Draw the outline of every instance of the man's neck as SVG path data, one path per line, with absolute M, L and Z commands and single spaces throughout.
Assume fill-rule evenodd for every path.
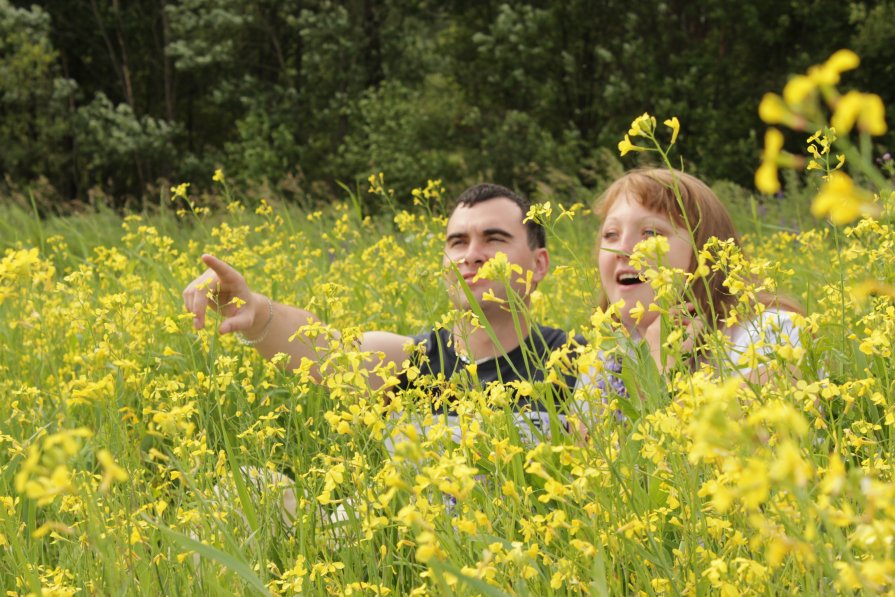
M 465 322 L 454 325 L 453 332 L 455 350 L 472 361 L 476 361 L 501 356 L 517 348 L 528 336 L 530 332 L 530 327 L 525 317 L 518 316 L 515 322 L 512 314 L 506 311 L 502 311 L 489 316 L 487 322 L 497 342 L 494 342 L 486 329 L 482 327 L 474 328 Z

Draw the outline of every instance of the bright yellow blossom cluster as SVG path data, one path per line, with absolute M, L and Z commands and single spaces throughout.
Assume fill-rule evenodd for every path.
M 853 167 L 871 182 L 883 196 L 891 192 L 891 183 L 873 166 L 871 157 L 867 154 L 871 149 L 869 137 L 884 135 L 888 130 L 883 102 L 879 95 L 852 90 L 843 94 L 838 89 L 842 73 L 858 68 L 860 58 L 851 50 L 839 50 L 822 64 L 810 67 L 806 74 L 793 76 L 784 87 L 782 96 L 772 93 L 765 94 L 759 106 L 759 117 L 768 124 L 781 124 L 797 131 L 816 131 L 807 141 L 812 159 L 807 161 L 783 150 L 784 137 L 778 128 L 768 128 L 760 165 L 755 174 L 755 186 L 761 193 L 772 194 L 781 191 L 778 168 L 802 168 L 807 162 L 807 169 L 821 171 L 825 184 L 814 201 L 811 211 L 819 218 L 829 217 L 835 225 L 849 224 L 860 216 L 879 209 L 873 205 L 873 193 L 860 189 L 844 171 L 844 167 Z M 857 147 L 851 143 L 849 134 L 856 128 L 862 140 Z M 833 146 L 838 149 L 835 163 L 830 160 Z
M 130 576 L 128 566 L 150 568 L 177 582 L 259 587 L 273 594 L 322 593 L 439 594 L 444 586 L 475 593 L 483 585 L 505 590 L 588 592 L 598 581 L 610 591 L 793 590 L 814 576 L 840 587 L 888 588 L 884 571 L 893 558 L 880 538 L 894 519 L 889 458 L 877 448 L 887 444 L 895 416 L 883 379 L 894 369 L 895 306 L 875 288 L 858 291 L 866 272 L 895 286 L 895 270 L 883 256 L 895 246 L 895 230 L 869 217 L 843 232 L 841 252 L 834 251 L 828 232 L 777 233 L 745 238 L 748 260 L 729 243 L 713 243 L 698 257 L 702 270 L 724 272 L 727 288 L 743 299 L 730 318 L 754 317 L 757 293 L 784 286 L 815 309 L 799 325 L 819 343 L 851 357 L 827 360 L 807 342 L 799 350 L 770 338 L 749 358 L 768 366 L 772 378 L 758 389 L 702 372 L 677 371 L 666 387 L 639 359 L 621 349 L 627 341 L 610 309 L 596 310 L 589 254 L 595 226 L 590 218 L 540 209 L 548 221 L 556 271 L 539 289 L 549 303 L 540 320 L 582 330 L 593 344 L 552 356 L 546 377 L 553 380 L 578 357 L 578 367 L 607 367 L 606 353 L 618 356 L 630 396 L 580 388 L 570 403 L 555 402 L 550 384 L 529 382 L 481 389 L 445 379 L 397 393 L 392 384 L 370 393 L 364 361 L 379 357 L 353 350 L 322 324 L 324 387 L 313 386 L 306 366 L 288 374 L 212 330 L 195 333 L 170 290 L 170 280 L 187 280 L 204 250 L 223 251 L 244 270 L 289 293 L 282 300 L 309 305 L 350 338 L 360 329 L 383 328 L 413 333 L 438 320 L 452 326 L 440 283 L 442 218 L 400 212 L 382 220 L 360 220 L 345 203 L 303 219 L 268 200 L 262 214 L 238 210 L 178 238 L 162 232 L 163 221 L 127 217 L 115 246 L 98 246 L 84 263 L 71 258 L 63 241 L 51 256 L 24 248 L 6 255 L 4 285 L 17 300 L 2 304 L 7 346 L 0 383 L 7 395 L 0 434 L 15 479 L 0 487 L 6 518 L 0 532 L 9 549 L 2 554 L 24 591 L 70 586 L 98 578 L 109 586 L 133 581 L 152 593 L 160 575 Z M 538 425 L 516 417 L 529 401 L 548 399 L 556 414 Z M 663 243 L 659 237 L 637 250 L 661 283 Z M 524 276 L 498 257 L 484 273 L 507 281 Z M 88 553 L 117 564 L 93 575 Z M 796 386 L 784 374 L 792 363 L 805 369 Z M 457 415 L 455 423 L 432 411 L 447 402 Z M 26 553 L 39 542 L 43 554 L 32 563 Z M 834 532 L 844 537 L 840 548 L 826 546 Z M 40 503 L 31 524 L 26 512 Z
M 459 321 L 442 288 L 443 215 L 399 211 L 368 219 L 349 200 L 309 214 L 271 199 L 237 201 L 244 210 L 115 218 L 105 213 L 43 222 L 47 242 L 36 248 L 30 235 L 8 240 L 0 266 L 0 390 L 6 398 L 0 404 L 0 578 L 15 594 L 110 594 L 180 592 L 341 595 L 546 594 L 777 594 L 809 591 L 879 593 L 895 591 L 895 461 L 895 404 L 890 383 L 895 376 L 895 236 L 888 193 L 878 200 L 884 209 L 854 221 L 833 131 L 818 126 L 809 153 L 829 178 L 824 216 L 843 223 L 841 228 L 747 225 L 742 250 L 726 239 L 712 241 L 696 255 L 697 271 L 684 276 L 662 267 L 663 239 L 655 238 L 636 250 L 657 289 L 674 290 L 718 272 L 736 302 L 725 318 L 730 325 L 755 320 L 765 308 L 757 297 L 783 289 L 808 308 L 793 318 L 804 335 L 796 347 L 769 328 L 736 364 L 728 362 L 725 331 L 705 332 L 710 352 L 662 377 L 619 323 L 619 304 L 598 308 L 591 254 L 596 221 L 551 196 L 528 216 L 542 218 L 549 231 L 553 272 L 532 294 L 532 316 L 542 323 L 581 331 L 590 345 L 571 345 L 550 355 L 541 381 L 477 387 L 467 377 L 426 379 L 418 362 L 404 364 L 411 387 L 398 391 L 398 369 L 378 366 L 385 387 L 371 391 L 368 366 L 383 357 L 356 349 L 361 329 L 391 329 L 407 335 Z M 321 340 L 322 385 L 312 384 L 309 360 L 288 373 L 210 327 L 196 332 L 175 291 L 193 277 L 203 252 L 220 253 L 279 300 L 308 307 L 325 318 L 302 331 Z M 563 373 L 603 373 L 607 383 L 557 392 Z M 481 275 L 524 284 L 525 274 L 498 257 Z M 651 139 L 658 122 L 646 114 L 633 122 L 627 140 Z M 843 66 L 835 61 L 808 81 L 820 96 Z M 745 384 L 731 371 L 746 363 L 768 372 L 760 385 Z M 435 203 L 441 187 L 435 180 L 420 191 L 420 199 Z M 684 339 L 670 330 L 665 348 L 683 353 Z M 672 143 L 681 125 L 669 118 Z M 370 184 L 389 195 L 378 175 Z M 468 325 L 487 323 L 467 313 Z M 100 239 L 95 230 L 118 230 Z
M 655 136 L 656 130 L 656 118 L 646 113 L 645 113 L 632 122 L 628 132 L 625 136 L 623 140 L 619 142 L 618 147 L 621 157 L 632 151 L 637 152 L 663 150 Z M 663 124 L 671 129 L 672 136 L 668 147 L 675 144 L 680 131 L 680 123 L 677 117 L 673 117 L 664 121 Z M 642 136 L 656 147 L 647 147 L 636 145 L 631 141 L 631 137 L 637 137 Z

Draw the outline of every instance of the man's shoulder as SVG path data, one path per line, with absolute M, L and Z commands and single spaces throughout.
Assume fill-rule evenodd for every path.
M 444 364 L 445 360 L 451 361 L 456 358 L 456 353 L 453 347 L 453 339 L 450 332 L 443 328 L 434 328 L 427 331 L 411 336 L 410 340 L 415 348 L 412 352 L 418 357 L 426 357 L 431 360 L 436 360 Z
M 530 332 L 528 340 L 535 345 L 553 350 L 566 344 L 569 338 L 569 334 L 565 330 L 545 325 L 536 324 Z M 443 328 L 434 329 L 411 336 L 412 344 L 417 345 L 425 344 L 426 353 L 441 350 L 452 343 L 451 335 L 449 331 Z M 586 345 L 587 341 L 582 335 L 576 334 L 572 339 L 572 344 Z
M 427 331 L 414 335 L 410 337 L 414 345 L 427 344 L 427 349 L 431 350 L 433 346 L 442 342 L 449 337 L 448 331 L 443 328 L 434 328 Z
M 564 345 L 568 342 L 569 335 L 565 330 L 548 326 L 538 324 L 532 335 L 536 342 L 541 342 L 547 347 L 552 350 Z M 584 345 L 588 342 L 580 335 L 576 334 L 573 338 L 573 344 Z

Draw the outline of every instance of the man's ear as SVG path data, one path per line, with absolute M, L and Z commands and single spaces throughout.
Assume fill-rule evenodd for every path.
M 535 250 L 535 256 L 533 272 L 533 282 L 538 283 L 546 276 L 549 270 L 549 266 L 550 260 L 548 250 L 545 248 L 539 248 Z

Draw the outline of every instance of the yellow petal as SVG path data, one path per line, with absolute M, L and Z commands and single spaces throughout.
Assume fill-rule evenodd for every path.
M 761 120 L 768 124 L 785 124 L 791 120 L 792 114 L 781 97 L 773 93 L 766 93 L 762 98 L 758 109 Z
M 808 71 L 808 75 L 817 85 L 835 85 L 839 83 L 841 77 L 841 73 L 856 68 L 860 63 L 860 58 L 851 50 L 844 49 L 836 52 L 823 64 L 811 67 Z
M 618 143 L 618 149 L 622 157 L 631 151 L 645 151 L 646 148 L 640 147 L 631 143 L 629 135 L 625 135 L 624 139 Z
M 846 71 L 856 69 L 862 60 L 855 53 L 850 50 L 839 50 L 829 57 L 822 67 L 825 76 L 829 77 L 832 81 L 831 86 L 839 82 L 839 76 Z
M 629 315 L 636 325 L 641 321 L 641 320 L 645 312 L 645 308 L 640 301 L 637 301 L 636 305 L 629 310 Z
M 863 300 L 870 296 L 888 296 L 895 297 L 895 286 L 878 280 L 868 279 L 852 287 L 852 296 L 857 300 Z
M 851 178 L 840 170 L 832 173 L 812 203 L 811 212 L 816 218 L 829 217 L 834 225 L 843 225 L 852 222 L 859 217 L 870 197 L 866 191 L 855 186 Z
M 769 128 L 766 132 L 764 142 L 763 160 L 776 160 L 782 149 L 784 142 L 783 134 L 777 128 Z
M 885 107 L 881 98 L 875 94 L 864 94 L 863 100 L 862 109 L 858 118 L 858 125 L 860 129 L 872 135 L 877 136 L 885 134 L 887 130 L 887 124 L 885 118 Z
M 851 197 L 846 200 L 844 200 L 837 205 L 833 207 L 830 213 L 830 219 L 833 224 L 837 226 L 841 226 L 852 222 L 860 216 L 861 212 L 861 203 L 855 198 Z
M 664 124 L 672 129 L 672 133 L 671 144 L 675 143 L 679 133 L 680 129 L 680 124 L 679 120 L 676 116 L 664 121 L 663 124 Z
M 843 49 L 836 52 L 829 58 L 825 64 L 826 67 L 838 73 L 841 73 L 848 70 L 852 70 L 858 67 L 860 63 L 860 57 L 854 52 L 847 49 Z
M 763 161 L 755 174 L 755 186 L 761 192 L 768 195 L 772 195 L 780 190 L 780 185 L 777 173 L 777 167 L 775 163 L 771 161 Z
M 819 219 L 825 217 L 830 211 L 835 201 L 835 197 L 829 194 L 818 194 L 813 201 L 811 207 L 811 212 L 814 217 Z
M 851 131 L 862 109 L 864 101 L 863 94 L 857 91 L 850 91 L 839 99 L 836 105 L 834 113 L 831 119 L 831 124 L 836 130 L 838 134 L 845 134 Z
M 638 136 L 642 134 L 646 134 L 648 135 L 653 133 L 655 129 L 655 118 L 651 117 L 649 113 L 645 113 L 635 119 L 631 124 L 629 132 L 629 136 Z
M 815 83 L 808 77 L 803 75 L 798 75 L 789 80 L 783 90 L 783 99 L 788 106 L 797 106 L 803 103 L 809 97 L 816 87 Z

